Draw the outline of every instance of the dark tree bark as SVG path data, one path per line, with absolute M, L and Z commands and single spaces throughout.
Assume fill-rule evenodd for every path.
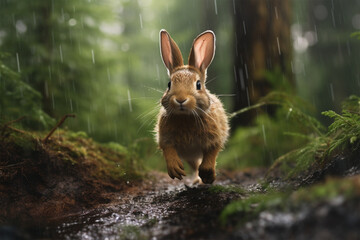
M 236 81 L 234 90 L 236 95 L 234 106 L 234 110 L 238 110 L 256 103 L 259 99 L 271 91 L 271 86 L 263 74 L 267 71 L 273 72 L 278 70 L 283 74 L 283 78 L 293 83 L 293 78 L 291 68 L 291 59 L 292 53 L 290 29 L 291 21 L 291 6 L 290 1 L 278 0 L 273 0 L 269 1 L 263 0 L 238 0 L 233 2 L 234 12 L 235 38 L 234 61 L 234 73 Z M 253 111 L 240 115 L 232 122 L 236 125 L 242 125 L 252 123 L 256 113 Z

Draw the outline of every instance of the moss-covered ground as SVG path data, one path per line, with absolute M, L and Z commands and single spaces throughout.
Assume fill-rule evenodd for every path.
M 81 211 L 95 205 L 110 201 L 105 194 L 112 192 L 121 191 L 141 180 L 142 176 L 139 160 L 136 153 L 116 143 L 102 144 L 96 143 L 84 133 L 80 132 L 76 133 L 62 130 L 58 130 L 45 143 L 42 139 L 45 133 L 21 131 L 5 125 L 0 127 L 0 223 L 22 222 L 31 219 L 39 220 L 52 218 Z

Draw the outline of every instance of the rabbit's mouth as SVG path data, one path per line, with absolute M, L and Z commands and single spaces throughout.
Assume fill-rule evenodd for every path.
M 191 112 L 189 108 L 183 105 L 179 105 L 181 106 L 178 106 L 176 110 L 178 111 L 175 111 L 179 114 L 189 114 Z

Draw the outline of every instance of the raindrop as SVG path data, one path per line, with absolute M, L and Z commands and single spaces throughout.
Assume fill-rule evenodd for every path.
M 267 145 L 266 136 L 265 127 L 263 123 L 262 125 L 262 129 L 264 141 L 264 145 L 266 146 Z
M 61 62 L 63 63 L 63 58 L 62 47 L 60 43 L 59 49 Z
M 246 63 L 244 64 L 246 79 L 248 79 L 249 78 L 247 64 Z
M 130 112 L 132 112 L 132 108 L 131 97 L 129 89 L 127 91 L 128 95 L 129 109 Z
M 335 28 L 336 28 L 335 14 L 335 13 L 334 9 L 331 9 L 332 21 L 334 29 Z
M 236 14 L 236 9 L 235 4 L 235 0 L 233 0 L 233 10 L 235 16 Z
M 143 15 L 139 14 L 140 24 L 141 30 L 143 27 L 143 23 L 142 16 Z
M 236 68 L 234 64 L 233 70 L 234 72 L 234 81 L 237 82 Z
M 243 21 L 243 25 L 244 35 L 246 35 L 246 28 L 245 21 Z
M 92 57 L 92 61 L 94 65 L 95 63 L 95 56 L 93 48 L 91 51 Z
M 20 66 L 19 57 L 18 53 L 16 53 L 17 66 L 19 74 L 21 71 Z
M 277 20 L 278 18 L 278 13 L 276 5 L 274 8 L 276 17 Z
M 280 47 L 279 38 L 278 37 L 276 38 L 277 40 L 278 54 L 281 55 L 281 51 Z
M 217 2 L 218 1 L 214 0 L 215 14 L 218 15 Z
M 330 83 L 330 91 L 332 100 L 334 103 L 334 94 L 333 85 L 334 84 Z

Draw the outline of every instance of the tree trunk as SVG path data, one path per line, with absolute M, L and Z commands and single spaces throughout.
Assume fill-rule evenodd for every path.
M 293 85 L 293 78 L 291 68 L 291 59 L 292 53 L 290 29 L 291 23 L 291 6 L 290 1 L 278 0 L 264 1 L 266 0 L 239 0 L 233 2 L 234 11 L 235 31 L 234 72 L 236 81 L 234 90 L 236 94 L 234 106 L 236 110 L 255 104 L 259 99 L 271 91 L 272 87 L 265 77 L 264 73 L 269 72 L 277 73 L 279 72 L 284 76 L 278 81 L 290 81 Z M 233 123 L 236 125 L 242 125 L 251 123 L 255 117 L 255 112 L 249 112 L 236 117 Z

